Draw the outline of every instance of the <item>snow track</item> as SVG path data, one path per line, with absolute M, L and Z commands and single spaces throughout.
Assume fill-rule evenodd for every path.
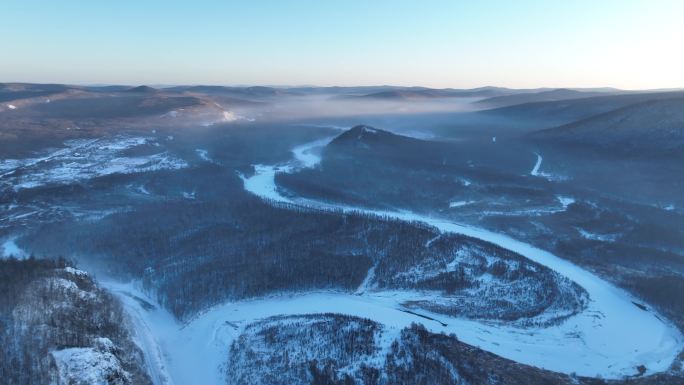
M 533 168 L 530 173 L 530 175 L 534 176 L 538 176 L 540 175 L 539 171 L 543 160 L 541 155 L 537 153 L 535 153 L 535 154 L 537 158 L 536 162 Z

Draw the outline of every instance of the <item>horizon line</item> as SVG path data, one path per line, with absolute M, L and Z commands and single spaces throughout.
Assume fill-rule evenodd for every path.
M 521 88 L 491 85 L 486 85 L 471 87 L 433 87 L 417 85 L 395 85 L 391 84 L 355 85 L 325 85 L 309 84 L 293 85 L 289 84 L 239 83 L 178 83 L 172 84 L 160 83 L 107 83 L 85 82 L 43 82 L 21 81 L 2 81 L 0 84 L 52 85 L 57 85 L 91 87 L 124 86 L 129 87 L 135 87 L 146 86 L 154 88 L 161 88 L 207 86 L 244 88 L 255 87 L 264 87 L 284 89 L 299 88 L 379 88 L 383 87 L 394 88 L 416 88 L 438 90 L 462 90 L 466 91 L 492 88 L 493 89 L 524 90 L 558 90 L 562 89 L 579 90 L 598 90 L 602 89 L 618 91 L 679 91 L 684 90 L 684 87 L 642 88 L 620 88 L 612 86 L 551 86 L 519 87 Z

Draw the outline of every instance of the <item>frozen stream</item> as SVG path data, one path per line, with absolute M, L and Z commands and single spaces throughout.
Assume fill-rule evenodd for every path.
M 645 365 L 648 374 L 667 370 L 683 346 L 683 338 L 678 330 L 651 309 L 643 310 L 635 305 L 633 297 L 591 273 L 550 253 L 502 234 L 409 212 L 378 211 L 286 197 L 279 193 L 274 179 L 277 172 L 291 172 L 303 167 L 315 167 L 320 160 L 318 152 L 330 139 L 313 142 L 293 149 L 295 159 L 286 165 L 256 165 L 254 175 L 243 178 L 245 190 L 271 201 L 300 205 L 316 209 L 364 212 L 402 220 L 424 222 L 444 232 L 463 234 L 509 249 L 550 268 L 576 282 L 588 292 L 591 300 L 586 310 L 556 326 L 541 328 L 521 328 L 420 312 L 438 319 L 439 323 L 400 311 L 399 303 L 421 294 L 412 292 L 366 292 L 361 295 L 325 292 L 272 296 L 257 300 L 231 302 L 211 308 L 185 325 L 178 324 L 169 313 L 157 306 L 154 310 L 145 310 L 140 301 L 130 301 L 131 294 L 154 303 L 132 285 L 108 285 L 124 300 L 127 311 L 137 317 L 136 325 L 146 325 L 138 337 L 149 363 L 157 363 L 162 369 L 153 370 L 163 383 L 180 385 L 198 383 L 210 385 L 224 383 L 221 367 L 228 358 L 230 344 L 248 322 L 273 315 L 334 312 L 367 317 L 380 323 L 394 333 L 414 322 L 422 323 L 433 332 L 455 333 L 461 341 L 521 363 L 559 372 L 612 379 L 636 374 L 638 365 Z

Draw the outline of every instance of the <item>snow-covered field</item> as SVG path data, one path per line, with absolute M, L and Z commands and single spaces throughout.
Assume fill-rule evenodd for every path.
M 271 201 L 301 205 L 322 210 L 359 211 L 400 220 L 427 223 L 445 233 L 457 233 L 481 239 L 520 254 L 553 270 L 582 286 L 590 295 L 590 302 L 585 310 L 555 326 L 530 328 L 458 318 L 417 311 L 433 320 L 403 311 L 401 303 L 418 298 L 422 293 L 409 291 L 374 291 L 366 287 L 355 294 L 320 292 L 271 296 L 261 299 L 226 303 L 209 309 L 184 325 L 179 324 L 174 317 L 139 290 L 135 284 L 104 284 L 122 299 L 136 327 L 136 340 L 143 350 L 157 384 L 224 384 L 223 365 L 227 362 L 230 344 L 249 323 L 271 316 L 333 312 L 369 318 L 383 325 L 392 334 L 417 321 L 434 332 L 454 333 L 462 341 L 518 362 L 559 372 L 607 378 L 620 378 L 638 373 L 637 366 L 644 365 L 650 374 L 666 370 L 683 347 L 684 339 L 677 329 L 651 309 L 643 310 L 628 293 L 611 285 L 597 276 L 550 253 L 502 234 L 413 213 L 370 210 L 287 197 L 280 194 L 274 180 L 276 172 L 290 172 L 300 167 L 315 167 L 319 160 L 318 150 L 328 142 L 324 140 L 297 147 L 294 151 L 295 161 L 278 166 L 256 165 L 254 176 L 242 176 L 246 190 Z
M 0 159 L 0 183 L 9 183 L 15 190 L 32 188 L 50 184 L 68 184 L 101 176 L 119 173 L 125 174 L 151 171 L 163 169 L 177 169 L 187 167 L 187 162 L 166 152 L 159 152 L 148 155 L 132 156 L 125 153 L 126 150 L 145 145 L 159 145 L 154 139 L 141 137 L 121 136 L 108 138 L 72 140 L 65 142 L 65 148 L 52 151 L 40 157 L 23 159 Z

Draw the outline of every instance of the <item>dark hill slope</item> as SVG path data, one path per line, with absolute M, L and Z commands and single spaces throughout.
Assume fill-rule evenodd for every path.
M 518 173 L 511 173 L 487 166 L 471 156 L 476 152 L 483 152 L 481 147 L 477 147 L 468 142 L 439 142 L 416 139 L 362 125 L 342 133 L 324 148 L 320 167 L 302 170 L 293 174 L 280 173 L 276 176 L 277 184 L 297 195 L 373 207 L 387 207 L 410 209 L 422 211 L 447 208 L 450 201 L 468 201 L 497 202 L 527 200 L 525 204 L 538 205 L 554 204 L 556 199 L 552 194 L 542 192 L 539 185 L 544 180 L 533 180 Z M 498 153 L 484 151 L 494 163 L 500 162 L 510 168 L 516 161 Z M 491 141 L 486 148 L 495 149 Z M 518 161 L 526 158 L 518 156 Z M 466 149 L 473 146 L 474 151 Z
M 357 161 L 370 160 L 376 162 L 380 160 L 394 162 L 394 166 L 407 162 L 414 166 L 419 165 L 441 165 L 445 160 L 453 155 L 453 149 L 447 144 L 422 140 L 400 135 L 387 131 L 364 125 L 358 125 L 344 132 L 334 139 L 325 149 L 325 157 L 343 160 L 348 159 Z
M 368 99 L 393 101 L 431 99 L 448 98 L 487 97 L 487 98 L 516 93 L 521 92 L 525 92 L 525 90 L 513 90 L 504 88 L 492 87 L 485 87 L 470 89 L 437 89 L 418 87 L 409 87 L 407 88 L 398 88 L 369 93 L 358 95 L 353 94 L 341 95 L 338 98 L 345 99 Z
M 40 97 L 46 97 L 76 89 L 77 88 L 58 84 L 36 84 L 14 83 L 0 83 L 0 102 L 8 102 L 18 100 Z
M 567 89 L 557 89 L 532 93 L 527 93 L 508 95 L 498 96 L 481 100 L 476 103 L 480 105 L 492 107 L 502 107 L 516 105 L 526 103 L 567 100 L 584 98 L 596 96 L 606 96 L 607 92 L 591 91 L 582 91 Z
M 684 91 L 671 92 L 644 93 L 602 96 L 568 100 L 527 103 L 488 110 L 483 113 L 490 115 L 507 118 L 556 121 L 560 124 L 568 123 L 636 104 L 654 100 L 672 99 L 684 96 Z
M 596 149 L 600 149 L 620 154 L 651 155 L 681 154 L 684 149 L 684 97 L 672 99 L 647 101 L 594 116 L 555 128 L 547 129 L 532 134 L 533 139 L 559 144 L 578 146 Z
M 159 92 L 159 90 L 155 88 L 149 86 L 143 85 L 128 89 L 126 92 L 132 93 L 147 94 L 153 94 Z

